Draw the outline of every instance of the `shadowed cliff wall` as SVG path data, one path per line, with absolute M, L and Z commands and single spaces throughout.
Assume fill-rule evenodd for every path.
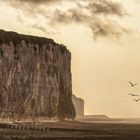
M 58 117 L 59 119 L 70 118 L 74 119 L 75 115 L 75 110 L 72 101 L 72 95 L 71 72 L 71 54 L 68 49 L 64 46 L 56 43 L 51 39 L 44 38 L 40 37 L 30 36 L 18 34 L 14 32 L 6 32 L 0 29 L 0 111 L 1 115 L 8 117 L 12 117 L 16 116 L 21 117 L 33 116 L 36 117 L 43 116 L 51 118 L 52 117 Z

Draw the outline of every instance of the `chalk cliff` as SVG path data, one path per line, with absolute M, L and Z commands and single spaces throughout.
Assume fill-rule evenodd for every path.
M 69 118 L 74 119 L 75 117 L 75 110 L 72 101 L 72 95 L 71 72 L 71 54 L 67 48 L 63 45 L 57 44 L 51 39 L 40 37 L 24 35 L 13 32 L 7 32 L 0 29 L 0 111 L 1 115 L 8 117 L 23 117 L 32 116 L 37 117 L 42 116 L 51 118 L 54 117 L 61 119 Z
M 72 99 L 75 109 L 77 118 L 79 116 L 84 116 L 84 100 L 75 96 L 74 94 L 72 97 Z

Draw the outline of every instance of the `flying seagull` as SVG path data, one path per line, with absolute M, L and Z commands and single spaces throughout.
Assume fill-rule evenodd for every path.
M 136 86 L 138 84 L 134 83 L 133 83 L 129 81 L 129 83 L 131 86 L 132 87 Z
M 134 94 L 129 93 L 129 95 L 134 96 L 138 96 L 140 95 Z
M 140 99 L 134 99 L 134 101 L 138 102 L 139 100 L 140 102 Z

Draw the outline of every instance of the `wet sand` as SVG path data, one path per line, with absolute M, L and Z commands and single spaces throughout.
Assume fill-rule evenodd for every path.
M 34 124 L 30 123 L 19 123 L 13 124 L 17 126 L 15 127 L 5 124 L 0 124 L 0 140 L 5 140 L 9 139 L 16 140 L 62 140 L 110 140 L 140 140 L 140 124 L 129 124 L 123 123 L 125 124 L 115 123 L 84 123 L 75 121 L 73 122 L 58 122 L 38 123 Z

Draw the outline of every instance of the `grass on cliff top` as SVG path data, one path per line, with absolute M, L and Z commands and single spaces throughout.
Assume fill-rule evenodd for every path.
M 44 38 L 45 37 L 40 37 L 28 35 L 19 34 L 15 32 L 7 32 L 3 30 L 0 30 L 0 41 L 1 45 L 3 43 L 9 43 L 11 41 L 14 43 L 19 43 L 23 40 L 27 43 L 33 43 L 40 44 L 55 43 L 52 39 Z
M 66 47 L 64 45 L 55 43 L 54 40 L 42 37 L 33 36 L 31 35 L 27 35 L 19 34 L 15 32 L 7 32 L 3 30 L 0 30 L 0 44 L 7 43 L 7 44 L 11 42 L 15 45 L 17 45 L 19 43 L 24 40 L 27 44 L 29 43 L 38 44 L 40 46 L 47 44 L 49 44 L 49 43 L 55 46 L 59 46 L 61 50 L 62 53 L 64 53 L 68 51 Z

